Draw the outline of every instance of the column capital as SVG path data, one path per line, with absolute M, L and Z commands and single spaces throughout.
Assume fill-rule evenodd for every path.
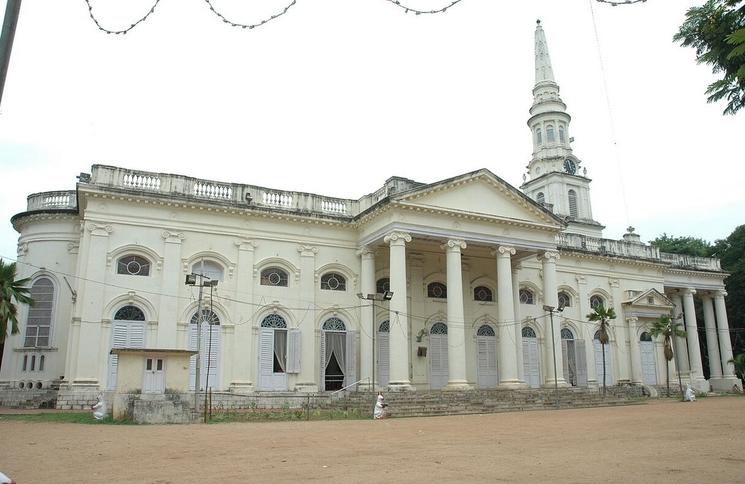
M 113 232 L 113 227 L 109 224 L 102 224 L 90 223 L 85 227 L 92 235 L 103 236 L 107 236 Z
M 162 237 L 166 243 L 180 243 L 184 240 L 185 236 L 182 232 L 173 232 L 165 230 L 161 233 L 161 237 Z
M 375 256 L 375 250 L 369 246 L 364 246 L 359 248 L 356 252 L 357 255 L 362 257 L 363 259 L 367 259 L 374 258 Z
M 722 289 L 723 290 L 717 290 L 713 291 L 713 297 L 716 298 L 723 298 L 727 296 L 728 295 L 727 291 Z
M 696 294 L 697 292 L 695 288 L 684 288 L 680 290 L 681 294 L 685 296 L 692 296 Z
M 384 237 L 384 242 L 393 245 L 403 245 L 406 243 L 411 242 L 412 238 L 410 234 L 405 232 L 399 231 L 393 231 Z
M 538 254 L 538 259 L 544 261 L 544 262 L 555 263 L 560 259 L 560 255 L 558 251 L 550 250 L 545 251 L 545 252 Z
M 307 245 L 298 245 L 297 250 L 303 258 L 304 257 L 313 257 L 317 254 L 318 250 L 318 248 L 313 246 Z
M 638 321 L 638 317 L 634 316 L 631 316 L 626 318 L 627 323 L 628 323 L 631 325 L 635 325 Z
M 235 246 L 240 250 L 245 251 L 254 251 L 258 244 L 255 241 L 251 240 L 245 240 L 239 239 L 234 242 Z
M 496 255 L 498 257 L 506 257 L 508 258 L 516 254 L 516 249 L 512 247 L 508 246 L 501 246 L 501 245 L 492 250 L 492 255 Z
M 458 251 L 466 249 L 467 245 L 465 241 L 461 239 L 448 239 L 445 243 L 440 246 L 443 249 L 447 250 Z

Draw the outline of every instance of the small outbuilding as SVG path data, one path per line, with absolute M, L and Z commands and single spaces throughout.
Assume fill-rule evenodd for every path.
M 140 423 L 181 423 L 191 421 L 192 411 L 192 402 L 186 397 L 189 393 L 189 376 L 190 358 L 198 352 L 190 350 L 149 348 L 113 348 L 110 353 L 116 356 L 117 378 L 113 399 L 113 419 L 131 418 Z

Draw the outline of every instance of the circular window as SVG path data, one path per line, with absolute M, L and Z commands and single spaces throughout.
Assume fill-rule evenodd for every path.
M 136 260 L 132 260 L 126 264 L 126 269 L 129 274 L 133 275 L 137 275 L 141 272 L 142 268 L 142 265 Z
M 36 388 L 38 389 L 42 389 L 43 385 L 40 381 L 36 383 Z
M 269 274 L 269 280 L 270 284 L 274 285 L 278 285 L 281 281 L 281 277 L 278 273 L 274 272 L 273 272 Z
M 22 389 L 24 388 L 24 382 L 19 382 L 18 385 L 19 388 Z

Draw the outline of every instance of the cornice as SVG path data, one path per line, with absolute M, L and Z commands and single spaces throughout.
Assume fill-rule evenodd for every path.
M 48 210 L 40 211 L 24 212 L 14 215 L 11 219 L 11 223 L 16 231 L 20 233 L 21 229 L 29 224 L 37 222 L 66 220 L 75 221 L 79 220 L 78 210 L 68 210 Z

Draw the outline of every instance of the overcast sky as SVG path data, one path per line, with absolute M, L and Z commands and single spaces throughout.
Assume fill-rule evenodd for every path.
M 594 217 L 607 226 L 603 236 L 617 239 L 631 223 L 646 241 L 662 233 L 721 239 L 745 221 L 744 114 L 722 117 L 723 104 L 706 104 L 704 89 L 714 79 L 709 67 L 695 65 L 694 51 L 671 43 L 687 9 L 705 0 L 655 0 L 619 7 L 594 3 L 612 115 L 608 111 L 589 0 L 464 0 L 443 15 L 410 15 L 385 0 L 301 0 L 284 16 L 254 30 L 234 29 L 215 18 L 203 0 L 163 0 L 150 18 L 123 37 L 98 31 L 83 0 L 28 0 L 23 3 L 0 113 L 0 163 L 4 183 L 0 196 L 0 255 L 15 257 L 17 236 L 8 219 L 25 208 L 28 193 L 75 188 L 75 176 L 97 163 L 354 198 L 373 191 L 394 174 L 427 183 L 484 167 L 519 187 L 533 148 L 526 123 L 532 99 L 535 19 L 540 18 L 546 31 L 554 72 L 572 120 L 573 149 L 589 172 Z M 153 0 L 90 0 L 103 26 L 113 29 L 128 26 L 150 8 Z M 212 0 L 216 8 L 237 21 L 251 23 L 282 8 L 288 0 Z M 409 0 L 412 7 L 439 8 L 450 0 Z

